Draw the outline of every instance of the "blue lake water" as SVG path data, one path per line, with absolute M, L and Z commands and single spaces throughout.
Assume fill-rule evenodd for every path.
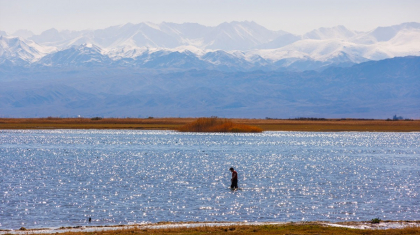
M 223 134 L 181 133 L 165 131 L 85 130 L 0 130 L 0 229 L 6 229 L 93 225 L 107 225 L 167 221 L 341 221 L 349 220 L 364 221 L 378 217 L 384 220 L 420 220 L 420 133 L 370 133 L 350 132 L 328 133 L 292 132 L 267 132 L 260 134 Z M 230 166 L 238 170 L 240 191 L 232 191 L 228 188 L 230 184 Z M 93 223 L 86 222 L 90 216 Z

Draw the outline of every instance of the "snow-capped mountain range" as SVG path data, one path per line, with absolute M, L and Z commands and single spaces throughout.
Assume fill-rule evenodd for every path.
M 155 24 L 151 23 L 128 24 L 95 30 L 73 31 L 51 29 L 36 35 L 27 30 L 20 30 L 10 35 L 0 31 L 0 66 L 74 67 L 109 66 L 155 69 L 204 69 L 230 71 L 271 70 L 322 70 L 329 66 L 347 66 L 367 61 L 412 55 L 420 57 L 420 23 L 407 23 L 386 27 L 379 27 L 368 32 L 351 31 L 343 26 L 316 29 L 303 35 L 295 35 L 282 31 L 272 31 L 254 22 L 239 22 L 223 23 L 213 28 L 194 23 L 186 23 L 182 24 L 168 23 Z
M 394 26 L 380 27 L 368 32 L 353 31 L 341 26 L 317 29 L 302 35 L 295 35 L 282 31 L 271 31 L 253 22 L 231 22 L 212 27 L 189 23 L 183 24 L 166 23 L 158 24 L 146 23 L 115 26 L 100 30 L 66 31 L 48 30 L 37 36 L 26 30 L 20 30 L 10 36 L 0 30 L 0 117 L 42 117 L 51 116 L 72 117 L 76 116 L 133 117 L 164 116 L 191 117 L 206 116 L 239 117 L 332 117 L 387 118 L 396 114 L 411 118 L 419 118 L 420 60 L 420 23 L 406 23 Z

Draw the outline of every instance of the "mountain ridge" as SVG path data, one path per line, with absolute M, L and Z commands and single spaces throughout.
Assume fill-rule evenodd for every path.
M 34 41 L 6 36 L 0 36 L 0 65 L 15 66 L 52 66 L 56 64 L 65 64 L 69 66 L 88 66 L 93 65 L 87 61 L 103 61 L 102 66 L 139 66 L 150 70 L 150 64 L 162 64 L 161 69 L 166 63 L 169 70 L 178 69 L 192 69 L 192 67 L 178 66 L 184 63 L 175 63 L 169 64 L 165 62 L 168 54 L 178 55 L 180 60 L 197 61 L 198 69 L 221 69 L 222 71 L 277 70 L 303 71 L 308 69 L 321 70 L 331 66 L 348 66 L 370 60 L 379 60 L 401 56 L 420 55 L 420 23 L 407 23 L 386 27 L 379 27 L 368 32 L 356 32 L 341 26 L 317 29 L 300 36 L 281 31 L 272 31 L 251 21 L 238 22 L 234 21 L 229 23 L 223 23 L 214 27 L 205 26 L 194 23 L 177 24 L 164 22 L 160 24 L 146 23 L 120 25 L 96 30 L 74 31 L 50 29 L 28 38 Z M 98 55 L 88 59 L 85 54 L 76 58 L 85 58 L 80 61 L 75 61 L 69 57 L 67 62 L 62 61 L 45 63 L 48 58 L 64 58 L 53 53 L 62 54 L 71 48 L 84 45 L 94 45 L 100 49 L 99 53 L 103 55 L 100 60 Z M 21 48 L 15 48 L 8 42 L 12 40 L 19 41 Z M 230 66 L 220 65 L 219 61 L 226 61 Z M 20 31 L 21 34 L 30 35 L 30 32 Z M 153 61 L 142 61 L 142 57 Z M 159 58 L 158 54 L 166 57 Z M 95 65 L 100 67 L 100 62 Z M 216 58 L 218 54 L 222 58 Z

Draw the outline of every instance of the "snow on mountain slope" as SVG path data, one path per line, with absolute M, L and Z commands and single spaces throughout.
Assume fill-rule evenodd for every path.
M 215 66 L 220 70 L 227 71 L 233 71 L 231 70 L 242 71 L 252 69 L 253 67 L 258 66 L 258 63 L 255 63 L 255 61 L 250 61 L 245 58 L 242 54 L 232 54 L 221 50 L 216 50 L 218 51 L 212 51 L 208 52 L 200 58 L 203 60 L 210 63 Z
M 259 25 L 254 22 L 249 22 L 239 22 L 223 23 L 219 25 L 209 32 L 207 34 L 204 38 L 204 43 L 206 48 L 212 49 L 233 50 L 248 50 L 254 48 L 263 43 L 266 43 L 272 40 L 281 33 L 271 31 Z
M 188 61 L 198 66 L 196 69 L 250 70 L 255 69 L 283 69 L 294 64 L 296 69 L 317 69 L 332 65 L 349 65 L 363 62 L 367 60 L 380 60 L 397 56 L 420 55 L 420 23 L 408 23 L 386 27 L 380 27 L 369 32 L 354 32 L 342 26 L 327 28 L 320 28 L 307 33 L 303 36 L 295 35 L 286 32 L 269 30 L 253 22 L 235 22 L 223 23 L 214 27 L 209 27 L 194 23 L 177 24 L 164 22 L 159 24 L 150 23 L 128 24 L 95 30 L 74 31 L 50 29 L 38 35 L 34 35 L 27 40 L 8 37 L 2 38 L 1 59 L 0 64 L 12 60 L 12 64 L 33 63 L 43 58 L 43 62 L 36 65 L 61 66 L 69 65 L 76 66 L 100 66 L 100 62 L 106 63 L 102 66 L 109 65 L 147 67 L 163 69 L 166 64 L 172 70 L 178 66 L 185 68 L 194 68 L 185 65 Z M 176 58 L 184 62 L 177 63 Z M 88 45 L 97 45 L 92 48 Z M 22 31 L 22 35 L 28 32 Z
M 70 30 L 59 31 L 53 28 L 43 32 L 39 35 L 35 35 L 29 38 L 28 39 L 33 41 L 38 44 L 42 46 L 47 46 L 54 47 L 60 50 L 67 48 L 73 45 L 80 45 L 85 43 L 89 43 L 94 44 L 91 38 L 91 34 L 89 30 L 83 31 L 68 31 Z
M 327 61 L 336 60 L 338 56 L 346 55 L 350 62 L 357 63 L 363 62 L 367 60 L 379 60 L 401 56 L 416 55 L 420 55 L 420 29 L 412 27 L 414 24 L 409 24 L 410 28 L 406 25 L 401 26 L 399 31 L 389 40 L 370 44 L 361 44 L 354 41 L 352 37 L 346 39 L 338 38 L 318 40 L 320 39 L 303 39 L 277 49 L 252 51 L 250 54 L 257 54 L 266 59 L 276 61 L 288 58 L 292 58 L 301 59 L 310 58 L 317 61 Z M 346 34 L 349 36 L 352 34 Z
M 357 35 L 355 32 L 348 29 L 341 25 L 334 27 L 330 28 L 326 28 L 322 27 L 318 29 L 311 31 L 307 33 L 302 36 L 303 39 L 314 39 L 318 40 L 333 39 L 348 39 L 353 37 Z
M 300 40 L 296 42 L 278 49 L 260 50 L 256 50 L 249 53 L 259 55 L 264 58 L 273 61 L 277 61 L 283 59 L 289 58 L 304 59 L 310 58 L 314 60 L 321 61 L 325 61 L 343 52 L 350 55 L 363 55 L 364 51 L 366 50 L 366 46 L 360 47 L 353 43 L 344 40 L 336 39 L 322 40 L 307 39 L 303 40 Z M 357 61 L 357 60 L 352 62 L 358 63 L 362 61 Z
M 379 27 L 371 31 L 363 33 L 360 33 L 353 38 L 351 40 L 356 43 L 361 44 L 373 44 L 375 43 L 387 41 L 391 39 L 397 35 L 400 31 L 407 30 L 415 30 L 420 29 L 420 23 L 410 22 L 412 23 L 404 23 L 402 24 L 385 27 Z
M 141 55 L 149 50 L 147 47 L 133 47 L 127 46 L 125 47 L 112 49 L 108 50 L 106 54 L 112 59 L 115 60 L 117 60 L 125 58 L 135 58 Z
M 378 43 L 376 47 L 382 47 L 384 51 L 387 51 L 389 55 L 392 55 L 392 57 L 398 57 L 412 55 L 420 56 L 420 28 L 418 29 L 405 29 L 398 32 L 393 38 L 388 41 Z
M 179 37 L 183 40 L 183 42 L 195 41 L 199 40 L 204 37 L 205 34 L 210 31 L 212 27 L 205 26 L 195 23 L 186 23 L 180 24 L 164 22 L 159 25 L 159 26 L 161 30 L 169 35 Z
M 356 46 L 360 48 L 364 48 L 364 50 L 358 53 L 365 58 L 371 60 L 382 60 L 382 59 L 412 55 L 416 56 L 420 55 L 420 26 L 419 29 L 408 28 L 404 28 L 396 33 L 390 40 L 377 42 L 370 44 L 361 44 L 355 43 Z
M 115 48 L 128 46 L 143 47 L 168 48 L 190 45 L 204 49 L 243 50 L 251 49 L 262 43 L 266 43 L 278 36 L 287 33 L 282 31 L 271 31 L 253 22 L 246 22 L 239 22 L 223 23 L 215 27 L 208 27 L 193 23 L 178 24 L 165 22 L 160 24 L 146 23 L 133 24 L 129 23 L 121 26 L 114 26 L 103 29 L 80 31 L 66 31 L 60 32 L 55 29 L 45 31 L 39 35 L 34 35 L 30 39 L 42 45 L 55 46 L 61 48 L 65 48 L 74 45 L 79 45 L 82 43 L 91 43 L 99 46 L 103 48 Z
M 97 45 L 103 48 L 120 48 L 128 46 L 137 47 L 173 47 L 179 45 L 178 40 L 173 38 L 169 35 L 159 29 L 159 26 L 151 23 L 146 23 L 134 24 L 128 23 L 128 24 L 117 26 L 112 26 L 104 29 L 80 31 L 64 31 L 60 32 L 55 29 L 52 29 L 45 31 L 39 35 L 29 38 L 42 45 L 52 45 L 62 49 L 75 45 L 88 44 L 88 43 Z
M 194 54 L 196 57 L 200 57 L 212 50 L 205 50 L 192 46 L 181 46 L 174 48 L 154 48 L 144 47 L 128 46 L 118 48 L 110 49 L 102 49 L 102 53 L 108 55 L 112 59 L 116 61 L 122 59 L 127 58 L 131 58 L 133 59 L 147 54 L 151 54 L 157 52 L 168 52 L 166 53 L 176 52 L 185 53 L 185 52 Z
M 374 30 L 370 33 L 369 34 L 371 35 L 379 42 L 387 41 L 391 39 L 397 35 L 401 30 L 414 29 L 420 29 L 420 23 L 405 23 L 403 24 L 386 27 L 379 27 Z
M 102 54 L 101 48 L 91 44 L 85 44 L 78 46 L 73 46 L 64 50 L 59 51 L 49 54 L 45 56 L 36 63 L 44 66 L 55 66 L 59 67 L 66 66 L 81 66 L 81 65 L 90 67 L 95 66 L 105 66 L 111 63 L 111 59 L 107 56 Z
M 21 61 L 25 61 L 30 63 L 35 62 L 47 54 L 53 51 L 54 48 L 47 47 L 43 47 L 31 41 L 24 41 L 17 37 L 4 36 L 0 36 L 0 60 L 8 60 L 14 62 Z
M 181 45 L 179 38 L 173 36 L 168 34 L 161 30 L 158 25 L 150 23 L 142 23 L 134 25 L 132 24 L 127 24 L 120 27 L 109 28 L 102 30 L 98 30 L 94 31 L 94 42 L 102 47 L 109 48 L 113 48 L 127 46 L 147 47 L 164 48 L 172 48 Z

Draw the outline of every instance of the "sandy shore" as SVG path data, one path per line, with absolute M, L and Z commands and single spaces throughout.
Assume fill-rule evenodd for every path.
M 103 119 L 97 118 L 23 118 L 0 118 L 0 129 L 123 129 L 146 130 L 175 130 L 181 126 L 196 120 L 195 118 L 148 118 L 144 119 L 138 118 L 105 118 Z M 326 132 L 349 131 L 376 132 L 420 132 L 420 120 L 401 120 L 397 121 L 377 120 L 336 119 L 312 120 L 295 120 L 273 119 L 230 119 L 235 123 L 255 126 L 259 127 L 265 131 L 315 131 Z
M 280 225 L 302 225 L 313 224 L 330 227 L 337 227 L 354 229 L 373 230 L 395 229 L 411 227 L 420 227 L 420 221 L 384 221 L 379 223 L 363 222 L 339 222 L 335 223 L 329 222 L 320 222 L 317 221 L 313 222 L 185 222 L 173 223 L 169 222 L 152 224 L 137 224 L 127 225 L 105 226 L 83 226 L 71 227 L 51 228 L 16 230 L 0 230 L 0 234 L 50 234 L 55 233 L 78 232 L 85 232 L 108 231 L 128 229 L 157 229 L 180 228 L 209 227 L 247 226 Z

